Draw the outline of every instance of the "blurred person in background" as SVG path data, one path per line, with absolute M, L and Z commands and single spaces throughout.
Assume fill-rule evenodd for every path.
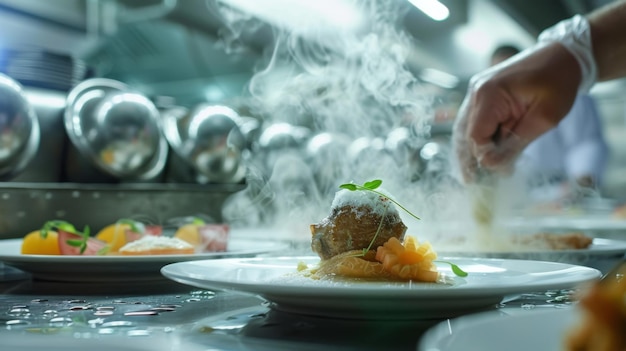
M 579 187 L 586 189 L 593 189 L 601 184 L 607 164 L 609 150 L 603 133 L 602 122 L 595 102 L 592 96 L 583 93 L 578 94 L 571 109 L 555 128 L 551 129 L 529 144 L 523 151 L 515 165 L 516 173 L 520 174 L 532 188 L 536 188 L 535 197 L 560 200 L 564 197 L 571 197 L 581 193 Z M 490 58 L 491 67 L 506 61 L 522 51 L 514 45 L 507 44 L 496 47 Z
M 472 77 L 466 96 L 460 108 L 453 132 L 453 142 L 459 168 L 465 183 L 476 182 L 484 172 L 499 174 L 510 172 L 521 153 L 534 141 L 557 126 L 565 117 L 576 103 L 578 95 L 587 94 L 596 81 L 604 81 L 626 76 L 626 1 L 621 0 L 607 5 L 586 16 L 577 15 L 542 32 L 536 45 Z

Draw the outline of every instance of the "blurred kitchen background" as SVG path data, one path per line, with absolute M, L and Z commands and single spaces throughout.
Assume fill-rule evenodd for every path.
M 20 170 L 4 174 L 4 188 L 0 190 L 0 235 L 23 235 L 24 228 L 37 228 L 39 222 L 54 217 L 102 225 L 130 213 L 141 213 L 153 221 L 200 212 L 221 221 L 220 206 L 227 198 L 265 175 L 245 174 L 245 160 L 255 161 L 254 153 L 293 146 L 320 146 L 322 138 L 303 117 L 294 116 L 271 124 L 251 99 L 250 80 L 266 67 L 278 39 L 275 28 L 291 30 L 303 23 L 293 20 L 299 5 L 311 18 L 327 16 L 325 24 L 350 25 L 350 1 L 237 0 L 0 0 L 0 71 L 23 85 L 27 101 L 35 107 L 40 131 L 38 153 Z M 467 0 L 387 0 L 402 12 L 397 27 L 409 44 L 406 66 L 430 100 L 425 127 L 396 129 L 383 140 L 370 140 L 365 149 L 397 148 L 402 141 L 413 136 L 418 142 L 407 147 L 413 154 L 412 180 L 436 166 L 436 156 L 446 145 L 450 127 L 471 75 L 487 67 L 491 52 L 498 45 L 508 43 L 527 48 L 542 30 L 577 13 L 586 13 L 611 1 L 607 0 Z M 601 193 L 620 202 L 626 195 L 626 80 L 597 84 L 592 91 L 598 102 L 611 155 Z M 127 157 L 129 145 L 137 146 L 136 140 L 116 140 L 123 150 L 111 149 L 110 144 L 84 145 L 109 133 L 96 136 L 98 127 L 116 119 L 115 106 L 122 110 L 127 103 L 142 114 L 132 123 L 145 133 L 138 137 L 154 150 L 143 158 L 134 154 Z M 89 93 L 112 93 L 116 96 L 105 101 L 115 107 L 105 111 L 100 99 L 93 118 L 81 103 Z M 156 108 L 158 125 L 167 136 L 166 155 L 160 154 L 161 142 L 147 139 Z M 226 138 L 226 150 L 215 151 L 216 143 L 199 147 L 188 140 L 199 142 L 202 135 L 207 138 Z M 238 131 L 236 136 L 223 126 L 233 122 Z M 116 157 L 125 160 L 116 166 Z M 217 105 L 227 109 L 210 110 Z M 18 167 L 8 162 L 6 168 Z M 254 189 L 261 193 L 263 185 Z M 316 136 L 318 144 L 310 143 Z

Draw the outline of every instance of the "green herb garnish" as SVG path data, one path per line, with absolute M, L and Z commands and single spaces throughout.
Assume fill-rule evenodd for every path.
M 458 276 L 460 277 L 464 277 L 468 276 L 468 273 L 463 270 L 457 265 L 453 263 L 447 261 L 443 261 L 435 260 L 434 262 L 444 263 L 450 265 L 451 268 L 453 273 Z
M 87 247 L 87 242 L 90 236 L 90 229 L 87 225 L 82 232 L 76 230 L 74 226 L 70 223 L 65 221 L 59 220 L 53 220 L 45 223 L 40 231 L 40 235 L 44 238 L 46 238 L 49 231 L 54 230 L 61 230 L 69 233 L 74 234 L 80 237 L 80 239 L 69 239 L 65 241 L 69 246 L 78 247 L 80 248 L 80 254 L 83 254 Z

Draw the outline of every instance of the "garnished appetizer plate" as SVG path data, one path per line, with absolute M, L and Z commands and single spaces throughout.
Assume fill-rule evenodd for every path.
M 555 309 L 536 311 L 529 311 L 523 314 L 510 315 L 500 312 L 487 312 L 458 318 L 443 322 L 429 329 L 422 337 L 417 347 L 417 351 L 434 351 L 497 350 L 519 351 L 536 350 L 564 350 L 564 341 L 568 330 L 581 318 L 578 311 L 571 307 L 566 309 Z
M 174 263 L 161 268 L 163 275 L 175 281 L 197 287 L 209 289 L 224 290 L 256 295 L 269 302 L 272 308 L 285 312 L 337 318 L 380 319 L 419 319 L 448 318 L 478 311 L 492 309 L 506 296 L 520 293 L 570 288 L 600 278 L 600 272 L 592 268 L 553 262 L 478 258 L 444 258 L 462 268 L 468 275 L 463 278 L 454 275 L 448 265 L 437 266 L 445 278 L 438 283 L 367 281 L 332 279 L 315 280 L 298 273 L 298 267 L 312 267 L 319 263 L 319 257 L 303 256 L 299 257 L 274 257 L 236 258 L 217 260 L 204 260 Z
M 277 252 L 283 253 L 289 249 L 289 244 L 278 241 L 230 237 L 228 244 L 228 250 L 224 252 L 209 252 L 193 254 L 160 255 L 124 256 L 90 256 L 68 255 L 25 255 L 20 253 L 22 239 L 16 239 L 0 240 L 0 262 L 31 274 L 34 278 L 57 281 L 90 282 L 152 280 L 164 279 L 159 270 L 165 265 L 177 262 L 185 261 L 240 257 L 250 257 Z

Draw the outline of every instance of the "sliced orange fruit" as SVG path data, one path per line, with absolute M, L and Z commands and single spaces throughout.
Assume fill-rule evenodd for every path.
M 60 255 L 61 253 L 58 244 L 58 235 L 56 231 L 48 231 L 46 238 L 42 237 L 39 230 L 36 230 L 26 235 L 23 240 L 21 248 L 21 253 L 24 254 L 51 255 Z

